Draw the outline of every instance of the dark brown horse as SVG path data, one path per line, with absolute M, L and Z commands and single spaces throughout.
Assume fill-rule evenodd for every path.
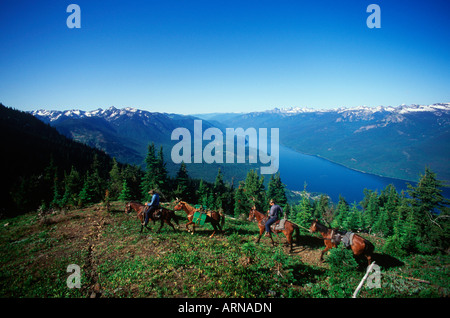
M 288 244 L 290 245 L 290 254 L 293 250 L 293 234 L 295 230 L 296 236 L 296 242 L 298 246 L 300 240 L 299 231 L 299 227 L 295 224 L 289 221 L 285 221 L 284 230 L 272 230 L 278 237 L 278 233 L 282 233 L 286 236 Z M 255 242 L 259 243 L 261 237 L 265 231 L 265 223 L 269 217 L 258 211 L 253 207 L 249 213 L 249 221 L 256 219 L 258 222 L 259 231 L 260 230 L 258 238 Z M 269 234 L 273 245 L 275 245 L 271 233 Z M 273 225 L 277 225 L 281 220 L 277 220 Z
M 369 241 L 354 233 L 352 245 L 350 246 L 353 252 L 354 256 L 360 256 L 362 255 L 366 257 L 370 266 L 372 260 L 372 256 L 374 249 L 373 244 Z M 324 243 L 326 247 L 321 253 L 320 259 L 321 263 L 323 260 L 323 256 L 328 250 L 337 246 L 337 244 L 332 241 L 333 229 L 329 229 L 324 225 L 318 222 L 317 219 L 312 222 L 310 229 L 309 228 L 310 233 L 320 232 L 324 239 Z
M 225 216 L 219 212 L 213 211 L 208 211 L 206 218 L 205 223 L 209 223 L 213 226 L 214 230 L 210 237 L 213 237 L 216 232 L 219 231 L 223 233 L 222 229 L 225 221 Z M 186 223 L 186 231 L 191 232 L 188 226 L 192 224 L 192 231 L 191 235 L 195 233 L 195 224 L 193 220 L 194 216 L 194 213 L 199 210 L 190 205 L 184 201 L 179 201 L 174 208 L 176 210 L 183 210 L 187 213 L 188 223 Z
M 165 223 L 172 227 L 174 231 L 176 230 L 174 226 L 171 222 L 172 218 L 179 228 L 178 217 L 172 210 L 160 207 L 161 211 L 160 220 L 161 224 L 157 232 L 158 234 Z M 129 213 L 133 210 L 137 211 L 137 216 L 141 223 L 141 228 L 140 232 L 142 233 L 144 226 L 144 211 L 145 205 L 138 202 L 130 202 L 126 203 L 125 208 L 125 213 Z M 157 221 L 151 213 L 149 217 L 153 222 Z M 146 224 L 145 227 L 150 230 Z

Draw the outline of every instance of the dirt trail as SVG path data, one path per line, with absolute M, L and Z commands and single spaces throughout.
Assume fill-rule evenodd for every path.
M 102 229 L 105 224 L 105 218 L 104 213 L 99 207 L 95 212 L 90 215 L 87 219 L 90 225 L 90 229 L 87 235 L 83 239 L 87 240 L 87 254 L 85 262 L 85 267 L 84 269 L 90 282 L 90 286 L 87 288 L 87 292 L 90 298 L 97 298 L 101 296 L 101 287 L 98 281 L 99 277 L 97 271 L 98 262 L 96 257 L 94 256 L 96 248 L 96 245 L 100 242 L 102 234 Z

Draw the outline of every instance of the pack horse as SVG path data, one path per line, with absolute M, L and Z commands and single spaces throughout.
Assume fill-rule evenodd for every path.
M 195 225 L 198 224 L 211 223 L 214 229 L 214 230 L 210 237 L 213 237 L 216 232 L 219 231 L 223 233 L 223 227 L 225 220 L 225 216 L 221 213 L 214 211 L 208 211 L 208 213 L 199 213 L 199 210 L 184 201 L 178 201 L 174 208 L 176 210 L 183 210 L 187 213 L 188 223 L 186 223 L 186 230 L 190 233 L 189 225 L 192 225 L 192 231 L 191 235 L 195 233 Z
M 326 247 L 321 253 L 320 261 L 323 261 L 323 255 L 329 250 L 336 247 L 341 241 L 347 245 L 352 249 L 354 256 L 365 256 L 367 260 L 369 265 L 371 265 L 374 248 L 373 244 L 371 242 L 356 234 L 347 232 L 343 235 L 339 233 L 334 229 L 329 229 L 324 225 L 318 222 L 318 218 L 311 223 L 310 230 L 309 228 L 310 233 L 319 232 L 324 239 L 324 243 Z

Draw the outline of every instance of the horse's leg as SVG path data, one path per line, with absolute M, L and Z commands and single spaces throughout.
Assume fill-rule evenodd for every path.
M 331 247 L 325 244 L 326 248 L 321 252 L 320 261 L 321 262 L 325 261 L 323 259 L 324 254 L 331 248 Z
M 179 222 L 177 217 L 176 216 L 175 214 L 173 218 L 173 219 L 175 222 L 178 228 L 179 228 Z
M 216 225 L 217 225 L 218 228 L 221 234 L 222 233 L 223 235 L 223 230 L 221 225 L 220 224 L 220 218 L 219 220 Z
M 189 229 L 189 225 L 194 223 L 192 221 L 188 221 L 188 224 L 187 222 L 185 226 L 187 231 L 190 232 L 192 231 Z
M 258 238 L 257 237 L 256 243 L 259 243 L 260 239 L 262 236 L 264 232 L 264 228 L 260 228 L 260 232 Z
M 272 232 L 269 232 L 269 236 L 271 240 L 272 244 L 272 246 L 275 246 L 275 243 L 272 236 Z
M 164 224 L 164 222 L 162 218 L 160 221 L 160 226 L 158 230 L 157 231 L 158 234 L 161 230 Z
M 288 233 L 284 233 L 287 239 L 288 245 L 290 246 L 290 250 L 289 253 L 292 253 L 293 249 L 292 233 L 292 232 Z
M 171 220 L 165 220 L 166 223 L 170 226 L 171 226 L 174 231 L 176 231 L 175 227 L 174 226 L 170 221 Z
M 210 224 L 212 225 L 214 230 L 213 231 L 213 232 L 210 236 L 210 238 L 212 238 L 216 232 L 217 230 L 217 228 L 215 224 L 213 223 Z

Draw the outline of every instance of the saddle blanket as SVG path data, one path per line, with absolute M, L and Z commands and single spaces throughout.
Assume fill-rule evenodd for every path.
M 285 222 L 288 220 L 286 219 L 277 220 L 277 221 L 271 225 L 271 230 L 274 231 L 280 231 L 285 230 Z M 260 224 L 264 226 L 268 219 L 269 218 L 266 218 L 262 220 L 261 219 Z
M 337 245 L 340 241 L 346 247 L 352 246 L 353 244 L 353 237 L 355 233 L 351 232 L 347 232 L 343 233 L 343 232 L 341 233 L 337 233 L 332 237 L 332 241 L 334 241 Z
M 284 230 L 285 230 L 285 222 L 288 220 L 284 219 L 279 220 L 281 221 L 275 223 L 271 226 L 272 230 L 278 230 L 276 231 L 281 230 L 279 231 Z

